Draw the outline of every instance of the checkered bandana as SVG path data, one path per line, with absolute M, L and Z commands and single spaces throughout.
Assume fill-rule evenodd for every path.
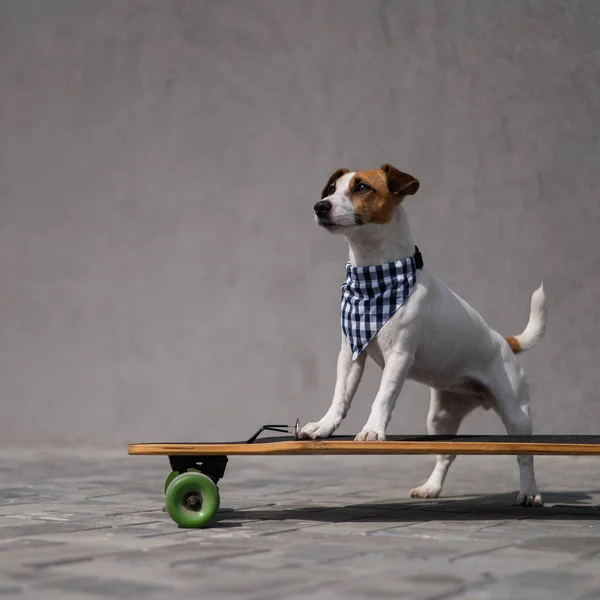
M 419 250 L 416 246 L 415 255 L 404 259 L 375 266 L 354 267 L 348 262 L 346 266 L 347 278 L 342 287 L 341 312 L 341 326 L 353 352 L 353 361 L 357 358 L 385 323 L 408 298 L 412 292 L 416 283 L 416 271 L 424 266 Z

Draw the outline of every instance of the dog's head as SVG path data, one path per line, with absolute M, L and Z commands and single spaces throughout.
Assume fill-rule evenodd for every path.
M 332 174 L 322 191 L 321 200 L 314 205 L 315 217 L 319 225 L 334 233 L 343 233 L 349 229 L 373 223 L 378 224 L 385 224 L 391 221 L 398 206 L 405 196 L 415 194 L 420 186 L 419 181 L 411 175 L 402 172 L 388 164 L 384 164 L 379 169 L 353 172 L 341 168 Z

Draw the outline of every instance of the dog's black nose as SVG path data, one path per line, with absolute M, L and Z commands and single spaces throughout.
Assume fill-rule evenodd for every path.
M 318 218 L 319 217 L 324 217 L 331 211 L 332 205 L 330 201 L 326 200 L 321 200 L 314 205 L 314 210 Z

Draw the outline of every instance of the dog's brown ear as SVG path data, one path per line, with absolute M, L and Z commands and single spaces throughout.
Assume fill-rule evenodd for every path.
M 391 165 L 386 163 L 380 168 L 385 173 L 388 190 L 393 194 L 399 196 L 412 195 L 416 193 L 419 188 L 420 184 L 418 180 L 412 176 L 406 173 L 400 171 Z
M 321 193 L 321 199 L 322 199 L 330 195 L 329 188 L 332 184 L 336 182 L 340 177 L 349 172 L 349 170 L 345 169 L 338 169 L 332 174 L 326 184 Z

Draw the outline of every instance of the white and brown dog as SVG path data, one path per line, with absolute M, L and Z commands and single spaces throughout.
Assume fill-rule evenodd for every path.
M 357 356 L 344 334 L 337 363 L 337 379 L 331 406 L 320 421 L 307 424 L 301 431 L 302 438 L 328 438 L 340 425 L 348 411 L 360 381 L 368 354 L 383 371 L 380 386 L 366 423 L 355 439 L 361 441 L 384 440 L 394 406 L 406 378 L 431 386 L 430 410 L 427 419 L 428 434 L 445 435 L 456 434 L 463 419 L 477 407 L 492 408 L 501 418 L 510 435 L 531 435 L 530 401 L 527 381 L 515 355 L 536 345 L 543 335 L 546 322 L 545 296 L 542 284 L 532 295 L 529 322 L 521 335 L 506 338 L 494 331 L 472 307 L 427 270 L 421 269 L 407 298 Z M 385 163 L 380 169 L 356 172 L 340 169 L 331 176 L 314 208 L 317 223 L 330 232 L 344 234 L 349 244 L 349 263 L 352 267 L 377 266 L 415 256 L 415 246 L 402 203 L 405 196 L 416 194 L 420 183 L 413 177 Z M 520 456 L 518 460 L 520 475 L 520 492 L 517 498 L 518 504 L 540 506 L 542 499 L 535 482 L 533 456 Z M 435 498 L 439 495 L 454 455 L 438 455 L 434 469 L 427 482 L 409 492 L 412 497 Z

